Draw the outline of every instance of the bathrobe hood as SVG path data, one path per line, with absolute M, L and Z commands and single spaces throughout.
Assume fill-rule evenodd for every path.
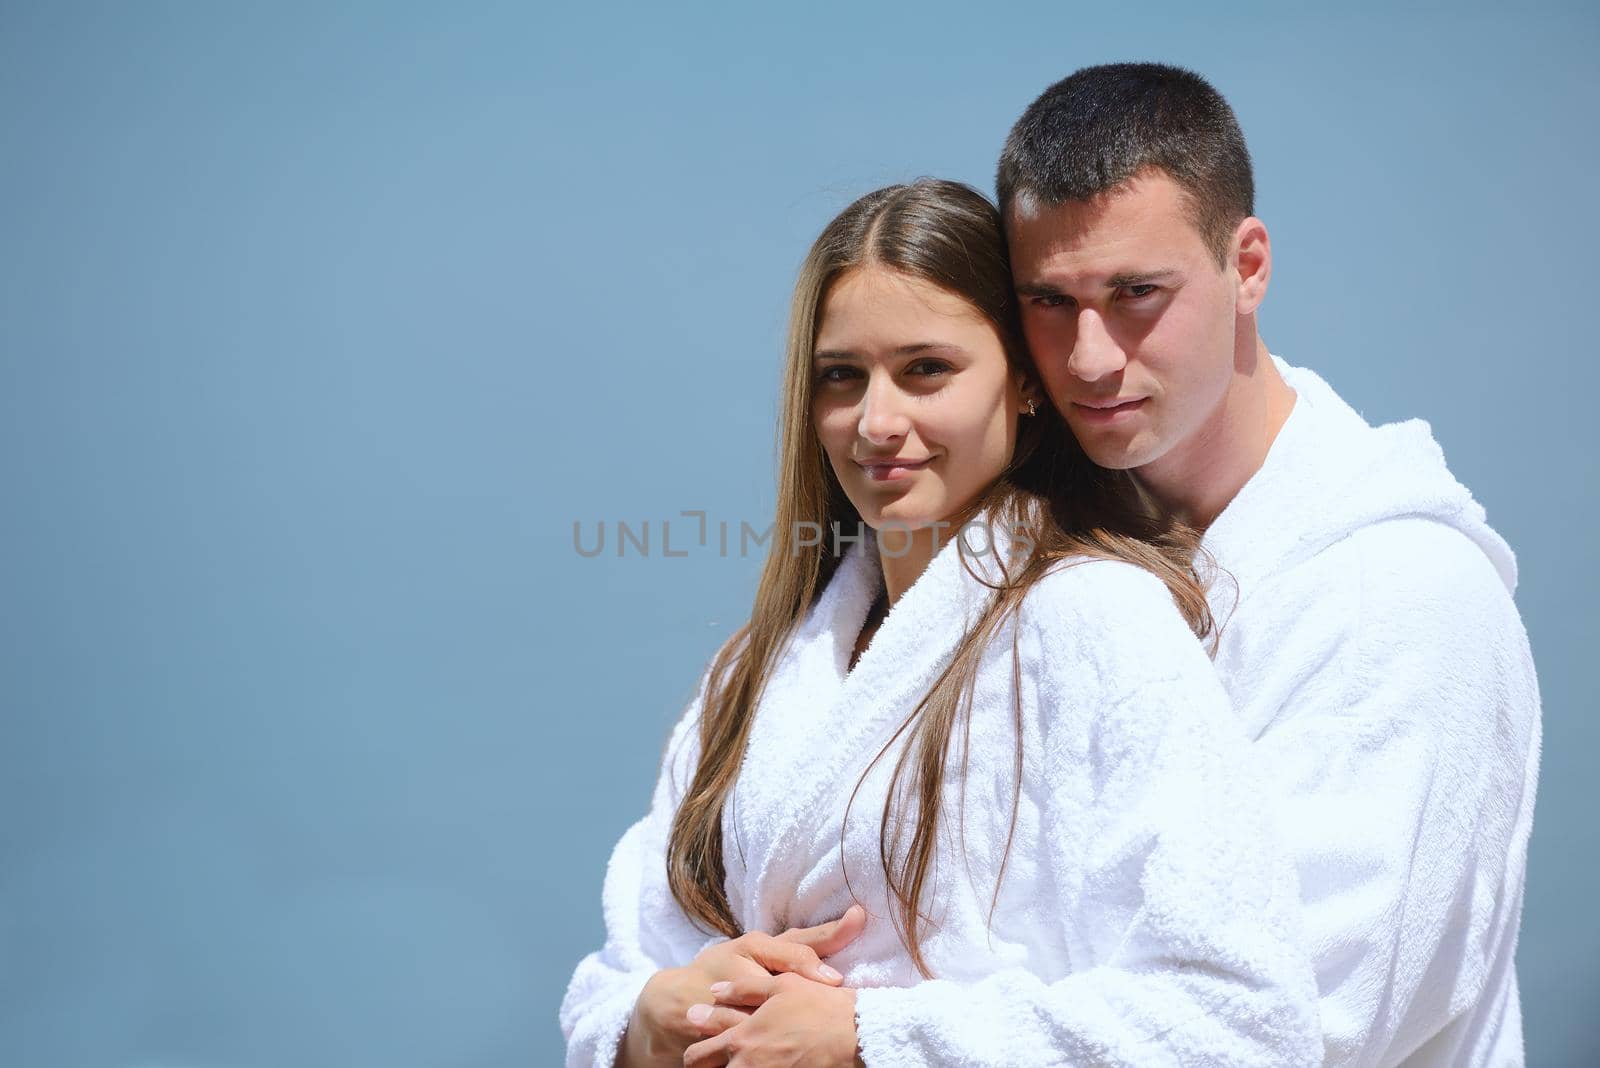
M 1205 543 L 1235 577 L 1241 601 L 1267 577 L 1291 569 L 1358 531 L 1384 521 L 1405 518 L 1431 520 L 1462 532 L 1487 556 L 1508 592 L 1516 591 L 1517 560 L 1506 542 L 1486 524 L 1484 509 L 1449 471 L 1428 422 L 1418 419 L 1372 427 L 1317 374 L 1273 358 L 1297 395 L 1295 407 L 1263 466 L 1209 529 Z M 1274 516 L 1273 523 L 1260 522 L 1264 513 Z

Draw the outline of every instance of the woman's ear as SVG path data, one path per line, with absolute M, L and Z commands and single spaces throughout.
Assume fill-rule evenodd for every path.
M 1017 372 L 1014 380 L 1018 391 L 1019 405 L 1023 415 L 1035 415 L 1044 403 L 1043 391 L 1039 383 L 1023 372 Z

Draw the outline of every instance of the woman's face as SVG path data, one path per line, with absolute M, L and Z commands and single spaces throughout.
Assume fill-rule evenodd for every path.
M 1010 371 L 998 332 L 970 303 L 935 285 L 879 265 L 855 268 L 837 279 L 825 297 L 813 360 L 813 424 L 840 483 L 866 524 L 878 530 L 889 523 L 912 530 L 946 520 L 976 499 L 1005 469 L 1013 452 L 1019 407 L 1023 405 L 1019 376 Z

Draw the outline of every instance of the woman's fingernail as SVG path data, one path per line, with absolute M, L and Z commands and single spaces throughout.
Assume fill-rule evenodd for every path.
M 696 1026 L 703 1025 L 709 1018 L 712 1012 L 712 1006 L 705 1004 L 696 1004 L 687 1009 L 687 1016 L 690 1022 Z
M 715 996 L 719 998 L 728 992 L 731 987 L 731 982 L 726 981 L 722 981 L 712 984 L 709 989 L 711 993 Z
M 818 970 L 823 977 L 830 980 L 839 980 L 843 978 L 842 974 L 833 968 L 825 964 L 821 964 Z

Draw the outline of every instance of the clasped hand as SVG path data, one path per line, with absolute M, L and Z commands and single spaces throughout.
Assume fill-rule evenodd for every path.
M 641 992 L 624 1038 L 619 1068 L 719 1068 L 725 1064 L 735 1068 L 849 1068 L 862 1063 L 856 1056 L 855 991 L 841 986 L 842 976 L 820 959 L 839 951 L 859 935 L 867 919 L 864 908 L 854 904 L 840 919 L 811 928 L 795 928 L 775 937 L 758 931 L 707 948 L 686 966 L 656 972 Z

